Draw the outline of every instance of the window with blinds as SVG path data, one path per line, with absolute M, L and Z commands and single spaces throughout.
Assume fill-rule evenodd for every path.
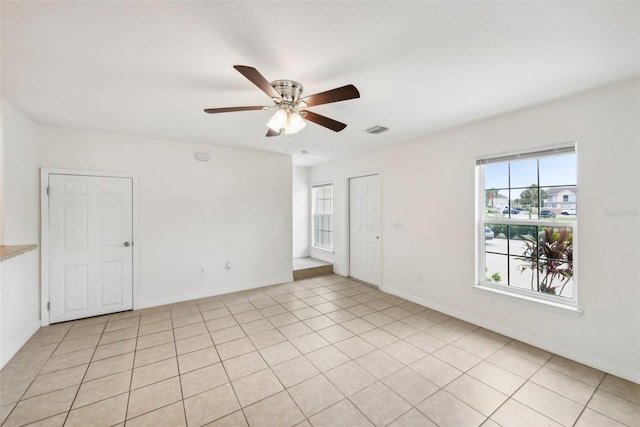
M 575 145 L 552 149 L 504 156 L 483 158 L 476 161 L 476 166 L 479 170 L 479 216 L 478 229 L 480 246 L 478 263 L 480 270 L 478 274 L 480 284 L 551 300 L 576 303 L 575 257 L 574 248 L 576 240 L 578 207 Z

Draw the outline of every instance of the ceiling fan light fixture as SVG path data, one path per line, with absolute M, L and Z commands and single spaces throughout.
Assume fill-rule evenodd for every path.
M 288 111 L 281 108 L 276 112 L 268 122 L 266 126 L 276 132 L 280 132 L 284 128 L 287 126 L 288 121 Z
M 294 134 L 300 131 L 306 127 L 306 123 L 299 113 L 295 111 L 289 113 L 289 119 L 287 125 L 284 130 L 284 134 Z
M 285 134 L 294 134 L 305 128 L 306 123 L 300 114 L 296 110 L 284 107 L 279 109 L 272 117 L 266 125 L 275 132 L 282 132 Z

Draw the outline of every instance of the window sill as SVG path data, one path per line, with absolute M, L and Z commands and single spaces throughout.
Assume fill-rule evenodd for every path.
M 312 249 L 321 251 L 333 254 L 334 252 L 335 251 L 331 249 L 321 248 L 323 247 L 312 246 Z
M 477 284 L 472 287 L 479 292 L 496 296 L 506 300 L 516 301 L 534 307 L 542 308 L 543 309 L 572 317 L 577 318 L 582 315 L 582 311 L 577 306 L 570 304 L 565 304 L 557 302 L 545 300 L 531 296 L 520 294 L 499 289 L 481 284 Z

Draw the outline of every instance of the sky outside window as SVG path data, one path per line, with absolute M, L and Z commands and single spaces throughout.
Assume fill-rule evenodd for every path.
M 541 157 L 538 164 L 536 166 L 536 159 L 529 159 L 500 163 L 490 163 L 485 166 L 485 189 L 489 189 L 494 188 L 498 189 L 515 188 L 525 188 L 533 184 L 537 184 L 538 179 L 536 169 L 539 169 L 540 187 L 553 186 L 572 186 L 576 185 L 576 153 L 554 156 L 549 156 Z M 504 190 L 499 193 L 508 198 L 507 190 Z M 518 194 L 513 194 L 511 198 L 517 198 L 520 192 L 515 192 Z M 509 185 L 509 171 L 511 175 L 511 185 Z M 510 172 L 507 163 L 511 163 Z

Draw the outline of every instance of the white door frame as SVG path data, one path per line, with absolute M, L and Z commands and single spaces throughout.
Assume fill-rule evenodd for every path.
M 383 247 L 382 243 L 384 238 L 382 205 L 383 205 L 382 178 L 382 172 L 379 170 L 372 170 L 348 175 L 347 174 L 345 182 L 345 200 L 346 198 L 345 209 L 346 213 L 345 228 L 346 232 L 344 245 L 346 262 L 345 268 L 347 277 L 350 277 L 350 266 L 351 254 L 350 250 L 351 242 L 351 232 L 350 228 L 351 222 L 350 202 L 351 198 L 350 191 L 350 180 L 356 178 L 361 178 L 374 175 L 378 175 L 379 179 L 379 203 L 380 239 L 381 240 L 378 253 L 380 269 L 380 279 L 379 290 L 383 290 L 383 267 L 381 262 L 383 254 Z
M 138 205 L 137 178 L 136 174 L 64 169 L 40 168 L 40 177 L 41 239 L 40 241 L 41 259 L 40 285 L 41 303 L 41 326 L 46 326 L 50 324 L 50 319 L 48 305 L 50 300 L 49 261 L 49 199 L 47 194 L 47 190 L 49 179 L 49 175 L 53 174 L 85 176 L 124 178 L 132 179 L 132 232 L 133 239 L 132 263 L 133 275 L 132 279 L 133 295 L 133 310 L 137 309 L 138 270 L 137 265 L 139 245 L 138 234 Z

